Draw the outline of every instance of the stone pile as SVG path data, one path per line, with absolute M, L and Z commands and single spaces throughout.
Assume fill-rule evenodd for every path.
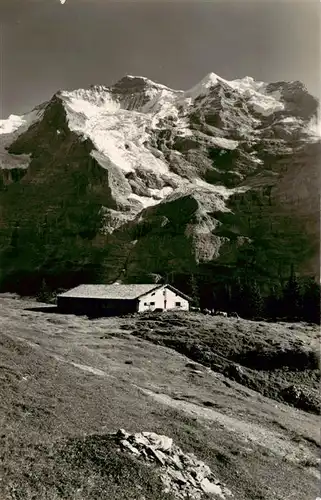
M 177 446 L 173 442 L 172 438 L 154 433 L 150 432 L 145 432 L 130 434 L 121 428 L 115 435 L 121 450 L 129 453 L 151 464 L 156 463 L 160 469 L 160 476 L 164 485 L 164 491 L 172 493 L 177 499 L 182 500 L 190 499 L 199 500 L 206 498 L 224 499 L 233 497 L 232 493 L 222 484 L 215 478 L 210 468 L 193 454 L 186 454 Z

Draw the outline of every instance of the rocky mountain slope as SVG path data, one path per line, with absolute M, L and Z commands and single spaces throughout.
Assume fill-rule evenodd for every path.
M 37 287 L 44 276 L 55 286 L 66 286 L 86 280 L 102 280 L 147 281 L 154 274 L 187 276 L 193 273 L 207 276 L 214 265 L 216 276 L 225 276 L 228 267 L 234 280 L 248 271 L 248 254 L 252 255 L 250 268 L 254 277 L 270 284 L 288 275 L 291 264 L 300 272 L 318 276 L 320 136 L 317 129 L 317 100 L 311 96 L 300 82 L 280 82 L 268 84 L 248 78 L 228 82 L 212 73 L 189 91 L 176 91 L 142 77 L 126 76 L 111 87 L 93 86 L 88 89 L 57 92 L 49 102 L 42 104 L 23 117 L 12 116 L 0 122 L 0 202 L 1 280 L 3 288 L 17 289 L 27 282 L 29 291 Z

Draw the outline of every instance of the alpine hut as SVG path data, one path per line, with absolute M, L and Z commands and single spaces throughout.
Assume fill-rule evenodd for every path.
M 190 298 L 172 286 L 167 284 L 109 284 L 111 285 L 97 284 L 87 285 L 83 284 L 57 296 L 57 307 L 60 312 L 66 314 L 66 313 L 96 316 L 118 315 L 151 310 L 189 310 Z

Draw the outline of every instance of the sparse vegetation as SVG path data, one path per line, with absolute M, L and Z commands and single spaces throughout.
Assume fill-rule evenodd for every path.
M 276 400 L 285 402 L 309 412 L 318 414 L 320 410 L 318 389 L 320 380 L 320 365 L 318 345 L 316 340 L 310 347 L 300 343 L 295 334 L 295 327 L 291 330 L 288 326 L 283 329 L 271 323 L 257 323 L 243 320 L 225 319 L 218 317 L 213 318 L 201 315 L 192 316 L 170 312 L 160 315 L 147 313 L 138 317 L 134 334 L 150 341 L 170 347 L 187 356 L 191 359 L 225 375 L 248 387 Z
M 301 324 L 276 324 L 207 316 L 189 313 L 144 314 L 119 318 L 89 319 L 84 317 L 55 314 L 51 306 L 47 312 L 37 302 L 8 295 L 0 297 L 2 332 L 0 336 L 0 417 L 1 421 L 0 446 L 0 500 L 87 500 L 107 497 L 113 500 L 166 499 L 162 493 L 157 470 L 119 452 L 110 441 L 109 433 L 125 427 L 130 432 L 151 431 L 171 437 L 186 452 L 192 452 L 207 464 L 238 500 L 300 500 L 308 496 L 314 499 L 317 495 L 316 475 L 319 455 L 319 416 L 281 404 L 278 391 L 284 387 L 284 394 L 294 406 L 308 396 L 308 390 L 318 386 L 318 374 L 313 350 L 318 341 L 318 327 Z M 257 369 L 261 359 L 267 364 L 267 370 Z M 211 366 L 213 370 L 207 370 L 204 365 Z
M 30 500 L 34 499 L 49 500 L 67 499 L 78 500 L 100 500 L 104 498 L 111 500 L 120 500 L 142 498 L 149 500 L 174 500 L 173 495 L 164 493 L 162 483 L 154 467 L 148 466 L 135 458 L 120 452 L 114 439 L 108 435 L 92 435 L 81 437 L 75 437 L 61 440 L 51 445 L 42 444 L 30 446 L 25 450 L 26 456 L 24 473 L 16 471 L 8 464 L 6 468 L 5 482 L 7 486 L 6 497 L 0 497 L 12 500 Z M 2 446 L 4 440 L 2 436 Z

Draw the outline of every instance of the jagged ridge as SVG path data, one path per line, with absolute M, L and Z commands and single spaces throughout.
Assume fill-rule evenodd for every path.
M 229 245 L 230 236 L 222 236 L 220 212 L 233 214 L 229 224 L 240 226 L 240 214 L 235 211 L 235 199 L 253 199 L 251 192 L 255 189 L 274 206 L 273 213 L 278 213 L 278 203 L 282 202 L 280 217 L 286 216 L 294 207 L 303 206 L 312 193 L 302 187 L 294 198 L 292 185 L 295 175 L 291 171 L 294 160 L 299 173 L 303 168 L 311 190 L 317 177 L 320 143 L 314 128 L 318 103 L 299 82 L 266 84 L 249 78 L 229 82 L 212 73 L 189 91 L 176 91 L 142 77 L 127 76 L 111 87 L 92 86 L 88 89 L 57 92 L 51 100 L 22 117 L 11 117 L 0 122 L 0 156 L 3 173 L 15 169 L 23 173 L 11 175 L 2 173 L 3 184 L 7 186 L 0 194 L 0 203 L 6 216 L 0 227 L 4 237 L 2 251 L 6 252 L 12 237 L 13 227 L 28 226 L 39 226 L 43 214 L 61 220 L 66 230 L 72 225 L 70 219 L 76 219 L 73 237 L 79 239 L 76 232 L 95 235 L 87 247 L 87 261 L 92 260 L 93 244 L 104 256 L 104 279 L 112 279 L 125 269 L 125 279 L 142 279 L 143 271 L 164 273 L 174 269 L 186 274 L 195 265 L 220 258 L 222 249 Z M 293 219 L 299 233 L 302 219 L 314 248 L 316 244 L 315 223 L 306 224 L 306 219 L 318 220 L 317 196 L 313 196 L 307 210 L 297 210 Z M 315 262 L 308 257 L 302 269 L 315 272 Z M 240 241 L 249 242 L 247 231 L 238 227 Z M 21 216 L 20 200 L 25 199 L 26 212 Z M 82 211 L 90 208 L 88 224 Z M 35 268 L 41 268 L 45 263 L 38 262 Z M 253 201 L 253 218 L 257 210 Z M 266 207 L 266 217 L 272 216 Z M 47 251 L 41 246 L 37 252 Z

